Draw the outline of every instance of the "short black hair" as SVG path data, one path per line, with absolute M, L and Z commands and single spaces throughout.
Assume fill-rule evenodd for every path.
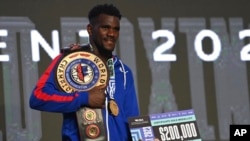
M 116 7 L 112 4 L 99 4 L 95 6 L 89 11 L 88 16 L 89 22 L 91 22 L 92 23 L 94 19 L 100 15 L 101 14 L 105 14 L 113 16 L 120 18 L 118 19 L 120 20 L 122 16 L 118 8 Z

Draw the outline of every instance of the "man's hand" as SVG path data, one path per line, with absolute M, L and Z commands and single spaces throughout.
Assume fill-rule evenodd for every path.
M 70 50 L 80 49 L 78 48 L 80 48 L 80 44 L 78 43 L 74 43 L 76 44 L 71 44 L 70 46 Z
M 68 47 L 63 48 L 59 51 L 62 53 L 68 53 L 74 50 L 80 49 L 81 47 L 82 46 L 78 43 L 73 43 L 75 44 L 72 44 Z
M 106 98 L 105 92 L 106 86 L 104 85 L 100 85 L 102 86 L 97 86 L 92 89 L 88 91 L 89 95 L 89 101 L 88 99 L 89 105 L 89 107 L 94 108 L 103 108 L 105 103 L 105 96 Z

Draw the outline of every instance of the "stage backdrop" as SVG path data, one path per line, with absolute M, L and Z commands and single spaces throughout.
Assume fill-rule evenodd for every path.
M 60 113 L 41 112 L 30 109 L 28 103 L 30 94 L 40 76 L 52 60 L 59 52 L 60 48 L 76 42 L 87 43 L 88 39 L 86 34 L 87 16 L 88 10 L 97 3 L 104 2 L 113 3 L 121 10 L 122 14 L 120 37 L 115 53 L 121 57 L 133 70 L 137 90 L 141 115 L 189 109 L 194 109 L 197 119 L 199 130 L 204 141 L 224 141 L 229 140 L 229 124 L 250 124 L 249 89 L 249 78 L 250 45 L 249 41 L 250 31 L 249 1 L 221 0 L 147 0 L 121 1 L 109 0 L 105 1 L 93 0 L 22 0 L 0 0 L 0 110 L 0 141 L 58 141 L 62 139 L 60 135 L 62 118 Z

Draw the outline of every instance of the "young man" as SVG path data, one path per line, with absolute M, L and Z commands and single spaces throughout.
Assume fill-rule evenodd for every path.
M 128 124 L 128 117 L 139 115 L 139 111 L 132 72 L 129 67 L 123 63 L 118 57 L 112 54 L 119 36 L 121 14 L 115 6 L 111 4 L 105 4 L 101 5 L 98 5 L 92 8 L 89 12 L 88 19 L 89 17 L 89 24 L 87 25 L 87 29 L 89 36 L 89 43 L 87 46 L 81 47 L 80 46 L 72 50 L 86 50 L 91 52 L 99 57 L 105 62 L 112 59 L 111 67 L 113 67 L 113 77 L 109 79 L 109 82 L 106 87 L 98 86 L 88 91 L 78 91 L 70 93 L 60 90 L 57 83 L 55 73 L 58 63 L 65 54 L 66 53 L 62 53 L 54 59 L 45 72 L 41 76 L 32 92 L 30 99 L 30 108 L 38 110 L 52 112 L 59 112 L 63 114 L 62 137 L 62 141 L 81 141 L 80 137 L 78 123 L 76 113 L 81 107 L 101 108 L 103 120 L 105 126 L 106 140 L 111 141 L 127 141 L 131 140 Z M 112 100 L 117 107 L 116 113 L 110 112 L 109 104 Z

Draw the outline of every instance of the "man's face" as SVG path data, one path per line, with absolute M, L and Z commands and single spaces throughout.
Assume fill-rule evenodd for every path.
M 112 52 L 114 50 L 116 43 L 117 40 L 119 36 L 120 24 L 119 18 L 117 17 L 104 14 L 102 14 L 98 16 L 91 28 L 92 30 L 89 32 L 90 36 L 90 40 L 92 40 L 92 41 L 99 50 L 103 50 L 108 52 Z

